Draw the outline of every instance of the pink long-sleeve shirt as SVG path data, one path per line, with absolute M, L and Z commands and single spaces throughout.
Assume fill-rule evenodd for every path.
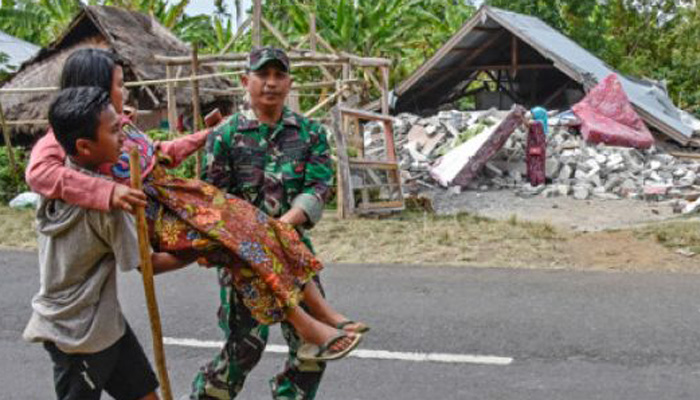
M 105 211 L 109 211 L 111 195 L 117 183 L 128 184 L 128 174 L 120 176 L 118 165 L 107 165 L 100 168 L 101 172 L 116 179 L 112 181 L 82 174 L 64 166 L 66 154 L 56 139 L 51 128 L 44 137 L 39 140 L 32 150 L 25 177 L 30 188 L 35 192 L 47 198 L 58 198 L 81 207 Z M 127 120 L 124 124 L 125 138 L 121 161 L 128 160 L 128 151 L 135 146 L 139 146 L 141 158 L 142 177 L 146 177 L 152 170 L 156 162 L 155 149 L 172 160 L 168 167 L 173 169 L 194 152 L 203 147 L 210 130 L 201 131 L 175 140 L 154 143 Z

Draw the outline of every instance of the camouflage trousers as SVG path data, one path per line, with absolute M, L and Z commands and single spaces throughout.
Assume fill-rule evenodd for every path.
M 247 376 L 260 360 L 267 342 L 270 326 L 261 324 L 252 317 L 250 312 L 243 303 L 242 299 L 232 286 L 226 269 L 218 268 L 221 304 L 218 313 L 219 325 L 225 334 L 226 340 L 224 346 L 213 360 L 201 368 L 194 380 L 190 398 L 194 400 L 222 400 L 234 399 L 242 389 Z M 284 370 L 269 381 L 273 400 L 310 400 L 314 399 L 326 366 L 325 363 L 301 361 L 296 358 L 296 351 L 302 343 L 290 324 L 281 322 L 281 329 L 289 348 Z M 313 277 L 322 293 L 324 293 L 317 276 Z

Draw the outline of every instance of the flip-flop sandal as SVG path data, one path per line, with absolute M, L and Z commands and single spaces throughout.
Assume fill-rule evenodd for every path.
M 319 346 L 308 343 L 303 344 L 297 351 L 297 359 L 304 361 L 334 361 L 345 357 L 358 346 L 362 339 L 362 334 L 355 334 L 353 341 L 345 348 L 340 351 L 335 352 L 330 348 L 337 342 L 345 338 L 349 337 L 348 333 L 340 330 L 339 333 L 331 338 L 322 345 Z
M 365 333 L 369 331 L 370 327 L 366 324 L 361 322 L 357 322 L 352 320 L 348 320 L 341 322 L 336 325 L 336 328 L 343 330 L 349 325 L 353 325 L 354 324 L 358 326 L 356 328 L 351 330 L 352 332 L 359 333 Z

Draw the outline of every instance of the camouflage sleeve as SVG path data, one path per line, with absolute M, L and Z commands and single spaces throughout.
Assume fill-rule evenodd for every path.
M 204 166 L 201 179 L 225 191 L 230 191 L 231 180 L 232 174 L 230 170 L 230 159 L 229 144 L 225 140 L 231 136 L 226 131 L 231 128 L 227 124 L 221 126 L 213 131 L 207 138 L 205 149 L 205 153 Z
M 330 196 L 333 177 L 333 171 L 330 156 L 330 151 L 326 129 L 320 125 L 316 125 L 311 134 L 312 145 L 310 154 L 306 162 L 305 169 L 304 188 L 301 194 L 295 197 L 292 202 L 292 206 L 301 208 L 306 214 L 308 219 L 303 227 L 308 229 L 314 226 L 321 218 L 325 202 L 327 202 Z

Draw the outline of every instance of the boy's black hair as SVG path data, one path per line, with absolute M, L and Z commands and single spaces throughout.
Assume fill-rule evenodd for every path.
M 68 155 L 76 155 L 76 141 L 81 138 L 96 141 L 100 119 L 100 114 L 111 105 L 109 93 L 101 88 L 92 86 L 68 88 L 61 90 L 51 104 L 48 118 L 56 138 Z
M 103 49 L 95 48 L 82 48 L 74 52 L 67 58 L 62 71 L 60 82 L 60 87 L 63 89 L 70 87 L 85 86 L 96 86 L 105 90 L 109 93 L 111 89 L 113 76 L 113 72 L 116 66 L 123 66 L 124 64 L 115 53 Z

